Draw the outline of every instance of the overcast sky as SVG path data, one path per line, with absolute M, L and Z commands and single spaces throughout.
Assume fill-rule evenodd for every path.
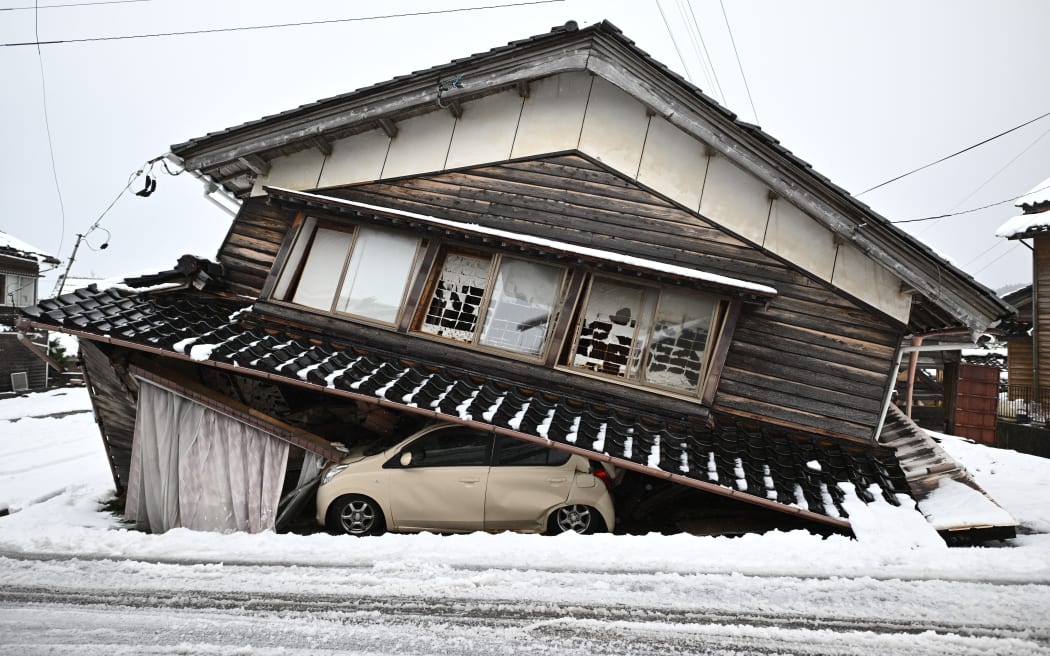
M 1050 112 L 1046 67 L 1050 59 L 1050 3 L 1041 0 L 816 2 L 725 0 L 726 15 L 745 76 L 741 76 L 719 0 L 606 1 L 569 0 L 519 7 L 259 30 L 45 45 L 0 45 L 0 182 L 0 229 L 66 260 L 78 235 L 88 229 L 146 160 L 165 153 L 171 144 L 537 34 L 573 18 L 583 26 L 607 18 L 658 60 L 684 75 L 745 120 L 755 122 L 837 184 L 853 194 Z M 134 0 L 32 11 L 32 0 L 0 0 L 0 44 L 49 41 L 353 18 L 497 4 L 497 0 L 455 0 L 363 2 L 228 0 Z M 156 194 L 147 199 L 125 194 L 103 220 L 79 252 L 71 275 L 104 277 L 170 268 L 183 252 L 214 257 L 230 219 L 205 200 L 201 184 L 187 175 L 176 178 L 161 174 Z M 859 197 L 892 221 L 963 211 L 1020 196 L 1050 176 L 1050 116 L 944 163 Z M 990 288 L 1031 281 L 1031 252 L 1021 244 L 995 238 L 995 228 L 1017 213 L 1012 202 L 949 218 L 905 225 L 908 230 Z M 48 148 L 41 66 L 58 183 L 60 202 Z M 91 0 L 44 0 L 53 4 L 83 3 Z M 710 61 L 697 56 L 705 45 Z

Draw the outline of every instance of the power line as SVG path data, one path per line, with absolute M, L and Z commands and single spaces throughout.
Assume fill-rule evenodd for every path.
M 723 104 L 726 104 L 726 98 L 719 81 L 713 59 L 711 58 L 694 12 L 690 0 L 686 0 L 685 4 L 688 7 L 691 18 L 702 47 L 703 53 L 709 63 L 716 88 Z
M 59 246 L 56 252 L 60 253 L 64 242 L 65 220 L 64 202 L 58 177 L 53 145 L 53 141 L 49 121 L 45 71 L 41 49 L 37 45 L 38 61 L 40 73 L 43 114 L 48 145 L 52 173 L 60 209 L 61 225 Z M 39 41 L 39 12 L 34 13 L 34 28 L 35 38 Z
M 1016 247 L 1005 252 L 994 259 L 980 269 L 974 272 L 972 275 L 977 276 L 975 275 L 982 272 L 1001 259 L 1007 255 L 1015 251 Z M 1022 243 L 1023 245 L 1023 242 L 1012 242 L 1013 244 Z
M 692 77 L 678 44 L 677 40 L 672 30 L 665 14 L 660 4 L 659 0 L 655 0 L 655 1 L 668 33 L 671 39 L 676 52 L 682 65 L 685 76 L 692 81 Z
M 527 1 L 495 5 L 488 5 L 447 9 L 411 12 L 361 17 L 322 20 L 248 26 L 140 34 L 41 41 L 19 42 L 0 44 L 0 47 L 36 46 L 111 41 L 193 35 L 250 31 L 270 29 L 356 22 L 457 13 L 493 9 L 527 6 L 564 2 L 566 0 L 533 0 Z
M 676 0 L 677 10 L 689 39 L 692 51 L 699 64 L 705 80 L 705 87 L 712 96 L 715 92 L 713 78 L 709 66 L 703 56 L 700 45 L 694 32 L 688 25 L 684 0 Z
M 0 8 L 0 11 L 7 11 L 30 10 L 63 8 L 82 7 L 104 5 L 150 2 L 154 0 L 101 0 L 92 2 L 59 4 L 34 6 L 24 6 Z
M 1030 143 L 1020 152 L 1012 158 L 975 189 L 964 198 L 947 210 L 951 212 L 956 210 L 990 183 L 1015 162 L 1035 146 L 1050 133 L 1050 127 L 1038 137 Z M 930 225 L 915 234 L 916 237 L 920 236 L 935 224 L 928 224 Z
M 934 216 L 906 220 L 890 221 L 890 223 L 897 224 L 920 222 L 956 216 L 975 212 L 1018 200 L 1030 194 L 1045 190 L 1050 188 L 1050 184 L 1018 196 L 979 207 L 961 211 Z
M 1049 112 L 1025 122 L 963 149 L 922 166 L 892 178 L 854 195 L 857 197 L 930 167 L 967 152 L 1042 119 L 1050 116 Z
M 744 84 L 755 121 L 757 125 L 759 121 L 748 83 L 746 79 L 739 54 L 724 5 L 723 0 L 719 0 L 724 19 L 730 38 L 740 73 Z

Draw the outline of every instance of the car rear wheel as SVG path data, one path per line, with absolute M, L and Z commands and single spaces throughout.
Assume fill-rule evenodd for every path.
M 554 535 L 566 532 L 574 532 L 582 534 L 590 534 L 605 530 L 603 519 L 596 509 L 582 505 L 569 505 L 557 509 L 550 516 L 548 523 L 548 534 Z
M 335 534 L 347 534 L 356 536 L 377 535 L 382 534 L 386 529 L 384 516 L 382 510 L 374 500 L 361 495 L 348 495 L 337 498 L 329 508 L 326 525 L 329 531 Z

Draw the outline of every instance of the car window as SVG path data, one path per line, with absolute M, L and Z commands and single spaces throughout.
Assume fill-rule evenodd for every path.
M 532 465 L 547 466 L 559 466 L 565 464 L 572 455 L 568 452 L 549 448 L 543 445 L 500 435 L 496 439 L 496 466 L 528 466 Z
M 472 429 L 456 427 L 430 433 L 411 443 L 406 449 L 412 453 L 411 467 L 485 466 L 489 465 L 492 443 L 492 435 Z

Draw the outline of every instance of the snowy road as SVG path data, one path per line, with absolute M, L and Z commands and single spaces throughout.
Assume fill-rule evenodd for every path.
M 824 538 L 799 531 L 736 538 L 608 535 L 389 535 L 358 540 L 326 535 L 200 533 L 178 528 L 158 536 L 131 530 L 98 506 L 112 495 L 112 480 L 84 390 L 68 390 L 0 401 L 0 509 L 10 513 L 0 517 L 0 656 L 186 654 L 233 656 L 320 654 L 841 654 L 1050 655 L 1050 461 L 945 438 L 1000 501 L 1022 521 L 1023 535 L 996 548 L 946 548 L 943 543 L 911 544 L 909 532 L 886 524 L 857 541 L 840 536 Z
M 570 571 L 383 562 L 354 566 L 291 566 L 276 564 L 179 564 L 101 559 L 0 557 L 0 652 L 15 654 L 283 654 L 316 653 L 417 654 L 592 653 L 645 654 L 707 653 L 724 654 L 1050 654 L 1050 585 L 835 577 L 811 578 L 626 571 Z

